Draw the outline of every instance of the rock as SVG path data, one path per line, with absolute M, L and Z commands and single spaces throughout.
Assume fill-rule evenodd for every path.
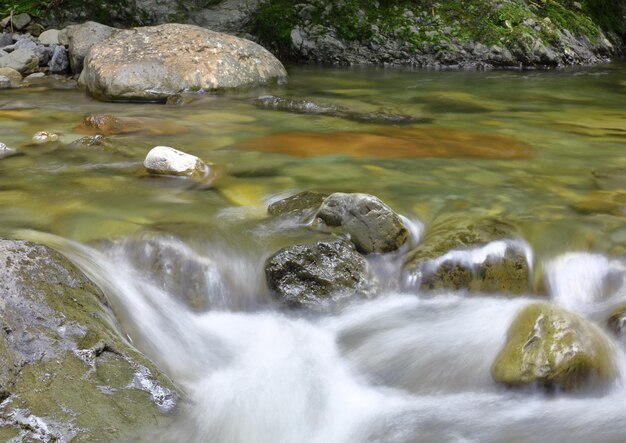
M 55 142 L 59 140 L 59 135 L 55 133 L 45 131 L 42 131 L 35 133 L 32 138 L 32 141 L 36 144 L 43 144 L 48 143 Z
M 23 74 L 34 71 L 39 65 L 39 60 L 33 50 L 21 48 L 1 57 L 0 58 L 0 68 L 4 68 L 6 67 L 11 68 Z
M 406 255 L 403 271 L 404 284 L 407 289 L 434 290 L 464 290 L 485 293 L 523 294 L 529 292 L 531 281 L 531 268 L 528 262 L 531 254 L 529 246 L 524 242 L 517 240 L 518 236 L 513 226 L 507 223 L 492 219 L 465 220 L 461 223 L 443 223 L 429 227 L 423 240 L 418 246 Z
M 305 191 L 275 202 L 268 206 L 268 214 L 272 216 L 290 216 L 297 217 L 300 219 L 306 219 L 314 215 L 324 200 L 329 195 L 322 193 L 309 191 Z
M 72 25 L 67 27 L 59 33 L 58 39 L 61 44 L 67 44 L 70 56 L 70 65 L 73 73 L 80 73 L 83 69 L 83 63 L 86 56 L 90 49 L 93 45 L 101 42 L 114 35 L 118 30 L 98 23 L 90 21 L 79 25 Z
M 39 65 L 45 66 L 49 62 L 50 54 L 50 50 L 46 47 L 33 41 L 30 36 L 19 36 L 14 46 L 15 50 L 20 49 L 25 49 L 33 52 L 37 58 Z
M 559 388 L 567 391 L 583 387 L 595 381 L 602 382 L 610 381 L 615 377 L 616 371 L 612 357 L 610 344 L 599 328 L 585 319 L 553 305 L 541 303 L 535 303 L 527 306 L 519 313 L 508 331 L 506 343 L 494 361 L 492 368 L 492 376 L 496 382 L 514 387 L 536 385 L 549 389 Z
M 141 101 L 165 101 L 167 97 L 185 91 L 228 89 L 263 84 L 276 80 L 280 81 L 286 78 L 286 71 L 280 62 L 266 50 L 253 42 L 228 35 L 214 32 L 191 25 L 166 24 L 158 26 L 138 28 L 121 32 L 92 48 L 85 62 L 85 69 L 79 80 L 97 98 L 104 100 Z
M 11 80 L 7 77 L 2 75 L 0 75 L 0 89 L 10 89 L 12 86 Z
M 268 286 L 278 299 L 293 307 L 313 307 L 354 296 L 361 296 L 368 297 L 374 294 L 376 283 L 364 258 L 353 249 L 350 244 L 342 241 L 334 241 L 290 246 L 280 250 L 267 259 L 265 263 L 265 273 Z
M 614 169 L 592 171 L 594 185 L 599 189 L 606 191 L 617 191 L 621 189 L 626 189 L 626 168 L 612 168 Z
M 17 86 L 22 80 L 22 75 L 16 70 L 12 68 L 4 67 L 0 69 L 0 75 L 7 77 L 11 82 L 13 86 Z
M 324 200 L 316 215 L 327 227 L 339 227 L 343 233 L 347 234 L 355 245 L 358 251 L 366 254 L 371 253 L 383 253 L 397 250 L 405 243 L 410 233 L 399 216 L 377 197 L 365 194 L 356 194 L 334 193 Z
M 15 30 L 21 30 L 27 26 L 31 21 L 31 17 L 26 13 L 23 13 L 11 16 L 10 22 L 10 26 Z
M 0 142 L 0 159 L 12 156 L 16 154 L 17 153 L 15 149 L 9 147 L 5 144 Z
M 96 114 L 85 117 L 81 125 L 76 129 L 79 133 L 95 135 L 110 135 L 136 133 L 144 133 L 154 135 L 175 135 L 187 132 L 187 128 L 174 123 L 164 122 L 158 119 L 142 118 L 117 117 L 110 114 Z
M 108 139 L 101 135 L 91 136 L 83 137 L 72 142 L 66 145 L 67 148 L 72 149 L 88 149 L 109 150 L 113 150 L 113 145 Z
M 12 34 L 3 32 L 1 33 L 0 34 L 0 48 L 4 48 L 5 47 L 13 44 L 13 38 Z
M 573 206 L 577 211 L 583 214 L 609 214 L 619 216 L 626 216 L 626 192 L 620 190 L 616 191 L 595 191 L 584 197 L 584 199 L 577 201 Z
M 103 294 L 73 265 L 61 255 L 46 247 L 23 241 L 0 240 L 0 262 L 4 268 L 0 276 L 2 307 L 0 314 L 2 329 L 0 336 L 0 384 L 4 401 L 0 414 L 3 431 L 12 430 L 26 441 L 112 441 L 123 440 L 149 423 L 164 425 L 171 423 L 171 417 L 164 413 L 175 407 L 177 391 L 168 379 L 149 361 L 129 345 L 111 321 L 113 315 Z
M 53 50 L 52 55 L 48 64 L 50 73 L 63 73 L 67 71 L 69 67 L 69 60 L 67 54 L 67 52 L 63 46 L 55 46 Z
M 45 73 L 41 72 L 36 72 L 38 73 L 34 73 L 27 76 L 24 80 L 31 80 L 40 78 L 44 78 L 46 76 Z
M 377 124 L 403 124 L 424 123 L 431 122 L 432 119 L 421 117 L 395 114 L 382 111 L 370 113 L 364 113 L 351 110 L 346 108 L 324 104 L 320 104 L 307 100 L 288 99 L 270 95 L 258 97 L 254 102 L 255 106 L 263 109 L 274 110 L 304 114 L 323 115 L 341 118 L 362 123 Z
M 208 172 L 208 166 L 197 157 L 183 152 L 167 146 L 157 146 L 148 153 L 143 164 L 148 172 L 157 175 L 186 176 L 197 176 L 199 177 L 206 176 Z
M 45 31 L 39 35 L 38 39 L 41 44 L 48 45 L 59 45 L 59 35 L 60 31 L 56 29 L 50 29 Z

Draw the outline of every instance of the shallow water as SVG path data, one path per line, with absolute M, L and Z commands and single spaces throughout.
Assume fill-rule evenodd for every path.
M 153 441 L 296 442 L 549 442 L 554 441 L 619 442 L 626 432 L 625 345 L 614 340 L 614 357 L 621 376 L 610 387 L 573 394 L 507 391 L 491 381 L 490 368 L 516 312 L 532 299 L 452 295 L 431 298 L 417 292 L 398 293 L 400 257 L 373 260 L 388 289 L 376 300 L 358 301 L 323 314 L 286 311 L 273 301 L 265 286 L 262 262 L 276 248 L 317 236 L 293 221 L 267 219 L 266 203 L 301 190 L 355 191 L 375 194 L 426 231 L 488 215 L 514 224 L 531 250 L 534 269 L 545 274 L 547 292 L 553 302 L 584 315 L 603 328 L 609 311 L 626 302 L 624 256 L 626 246 L 626 65 L 548 72 L 438 72 L 364 68 L 291 68 L 288 86 L 200 97 L 187 106 L 99 103 L 58 81 L 0 93 L 0 141 L 18 149 L 22 155 L 0 159 L 0 234 L 38 239 L 59 248 L 104 289 L 131 341 L 164 368 L 190 395 L 175 429 L 141 432 Z M 402 126 L 376 126 L 325 116 L 302 115 L 257 109 L 251 103 L 256 96 L 268 93 L 330 103 L 363 112 L 385 111 L 433 118 L 431 123 Z M 146 152 L 155 145 L 169 145 L 213 162 L 222 175 L 209 190 L 193 186 L 186 180 L 149 178 L 139 172 Z M 147 119 L 148 131 L 109 136 L 112 150 L 72 149 L 63 145 L 83 136 L 77 128 L 85 116 L 95 113 Z M 62 144 L 29 146 L 31 136 L 40 129 L 60 133 Z M 166 251 L 164 267 L 154 270 L 149 254 L 154 246 Z

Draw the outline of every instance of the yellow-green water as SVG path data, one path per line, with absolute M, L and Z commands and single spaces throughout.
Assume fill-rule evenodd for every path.
M 375 194 L 403 214 L 423 221 L 427 227 L 439 220 L 491 216 L 512 221 L 540 256 L 579 248 L 620 255 L 626 251 L 626 64 L 593 68 L 544 72 L 440 72 L 391 69 L 291 67 L 287 86 L 199 97 L 188 106 L 101 103 L 63 82 L 42 81 L 30 87 L 0 92 L 0 141 L 18 149 L 23 155 L 0 160 L 0 234 L 7 235 L 16 228 L 33 228 L 84 242 L 154 229 L 184 233 L 189 230 L 234 233 L 264 217 L 267 200 L 301 190 L 354 191 Z M 259 138 L 278 133 L 348 133 L 358 139 L 365 133 L 393 133 L 416 129 L 423 135 L 436 134 L 430 142 L 435 148 L 448 133 L 461 138 L 470 133 L 463 155 L 451 149 L 436 157 L 423 156 L 418 149 L 412 158 L 395 158 L 392 146 L 380 146 L 380 155 L 358 156 L 338 138 L 335 155 L 315 156 L 315 145 L 305 157 L 288 155 L 293 150 L 277 147 L 285 153 L 241 149 Z M 44 130 L 59 133 L 63 144 L 83 136 L 77 130 L 85 115 L 106 113 L 121 117 L 149 118 L 151 128 L 180 125 L 185 133 L 160 135 L 155 131 L 108 136 L 116 152 L 69 148 L 58 145 L 28 145 L 34 132 Z M 252 105 L 253 98 L 265 93 L 330 103 L 365 112 L 378 110 L 433 118 L 432 123 L 398 127 L 364 124 L 326 116 L 304 115 L 258 109 Z M 150 148 L 164 144 L 198 156 L 217 165 L 223 176 L 212 189 L 199 190 L 180 180 L 146 178 L 140 173 L 142 161 Z M 466 153 L 482 143 L 481 136 L 494 136 L 528 145 L 528 158 L 500 159 L 468 157 Z M 306 136 L 293 140 L 306 150 Z M 500 149 L 499 142 L 486 141 L 491 149 Z M 609 175 L 597 181 L 593 174 Z

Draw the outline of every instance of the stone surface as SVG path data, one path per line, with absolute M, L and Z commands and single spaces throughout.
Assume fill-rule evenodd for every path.
M 433 121 L 432 119 L 423 117 L 397 114 L 381 111 L 368 113 L 360 112 L 343 107 L 333 105 L 317 103 L 309 100 L 286 98 L 268 95 L 258 97 L 254 102 L 254 105 L 262 109 L 273 110 L 303 114 L 322 115 L 344 119 L 363 123 L 376 124 L 392 124 L 396 125 L 403 124 L 425 123 Z
M 27 26 L 31 21 L 31 17 L 26 13 L 20 13 L 22 14 L 13 15 L 11 18 L 10 23 L 14 30 L 21 30 Z
M 399 216 L 388 206 L 375 196 L 356 193 L 352 194 L 340 193 L 334 193 L 324 200 L 316 215 L 327 227 L 337 227 L 348 236 L 359 252 L 366 253 L 383 253 L 397 250 L 403 245 L 409 236 L 409 232 Z
M 78 73 L 82 72 L 84 59 L 92 46 L 97 43 L 101 42 L 115 34 L 117 29 L 94 22 L 86 22 L 79 25 L 72 25 L 67 27 L 61 31 L 58 37 L 61 44 L 67 42 L 70 58 L 70 65 L 73 73 Z
M 12 45 L 13 43 L 13 37 L 11 33 L 2 32 L 1 34 L 0 32 L 0 48 L 4 48 L 5 46 Z
M 17 152 L 16 150 L 10 147 L 5 144 L 0 142 L 0 159 L 8 157 L 16 154 Z
M 22 79 L 22 75 L 16 70 L 12 68 L 7 67 L 4 67 L 0 68 L 0 75 L 7 77 L 11 81 L 13 86 L 14 86 L 18 85 L 21 81 Z
M 138 28 L 121 32 L 92 48 L 85 62 L 85 68 L 79 80 L 97 98 L 104 100 L 139 101 L 164 101 L 170 96 L 185 91 L 225 89 L 250 86 L 284 80 L 287 74 L 281 63 L 267 51 L 253 42 L 224 34 L 217 33 L 191 25 L 167 24 L 159 26 Z
M 275 202 L 268 206 L 268 214 L 272 216 L 293 216 L 301 219 L 308 218 L 314 215 L 328 194 L 309 191 L 305 191 Z
M 48 66 L 51 73 L 63 73 L 67 71 L 69 67 L 69 61 L 66 49 L 62 46 L 55 46 L 52 53 Z
M 62 256 L 46 247 L 23 241 L 0 240 L 0 262 L 4 270 L 0 273 L 1 299 L 0 322 L 2 326 L 0 337 L 0 389 L 4 401 L 0 410 L 0 419 L 3 431 L 14 430 L 20 441 L 118 441 L 149 423 L 164 425 L 172 420 L 165 412 L 175 407 L 176 390 L 154 365 L 130 346 L 111 322 L 112 313 L 103 294 L 75 267 Z M 146 393 L 146 385 L 155 388 Z
M 198 157 L 191 155 L 167 146 L 157 146 L 148 153 L 143 164 L 147 171 L 153 174 L 160 175 L 187 176 L 203 176 L 207 174 L 208 170 L 208 166 L 201 161 Z
M 38 38 L 40 43 L 46 45 L 59 45 L 59 35 L 60 31 L 56 29 L 50 29 L 41 33 Z
M 8 77 L 1 75 L 0 76 L 0 89 L 8 89 L 12 87 L 11 81 Z
M 59 140 L 59 135 L 55 133 L 46 131 L 38 131 L 40 132 L 35 133 L 32 138 L 33 143 L 38 144 L 42 144 L 56 142 Z
M 265 263 L 265 273 L 268 286 L 277 298 L 292 307 L 315 307 L 357 295 L 368 297 L 375 293 L 376 282 L 369 269 L 366 260 L 354 250 L 349 243 L 341 241 L 334 241 L 290 246 L 280 250 L 267 259 Z
M 496 382 L 513 387 L 531 385 L 536 385 L 550 389 L 574 390 L 596 382 L 606 382 L 612 380 L 616 373 L 609 342 L 599 328 L 583 318 L 550 304 L 537 303 L 526 306 L 517 316 L 508 332 L 506 343 L 498 355 L 492 367 L 492 376 Z
M 189 130 L 186 127 L 173 123 L 163 121 L 158 119 L 144 118 L 119 117 L 109 114 L 94 114 L 86 117 L 80 126 L 76 129 L 78 133 L 93 135 L 110 135 L 136 133 L 142 133 L 154 135 L 173 135 L 185 133 Z
M 0 58 L 0 68 L 11 68 L 23 74 L 32 72 L 34 70 L 39 66 L 39 60 L 34 52 L 29 49 L 21 48 L 1 57 Z

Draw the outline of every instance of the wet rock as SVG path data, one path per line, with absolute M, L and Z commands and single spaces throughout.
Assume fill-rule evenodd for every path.
M 63 46 L 55 46 L 52 52 L 52 55 L 48 64 L 50 73 L 64 73 L 68 70 L 69 66 L 69 61 L 68 57 L 67 52 Z
M 155 366 L 128 344 L 111 321 L 113 316 L 104 296 L 81 272 L 62 256 L 46 247 L 23 241 L 0 240 L 0 262 L 4 268 L 0 276 L 2 307 L 0 314 L 2 329 L 0 336 L 0 383 L 6 399 L 0 409 L 0 419 L 4 430 L 12 429 L 20 433 L 25 441 L 78 441 L 119 440 L 150 423 L 165 425 L 172 419 L 163 413 L 175 407 L 177 391 Z M 139 388 L 136 382 L 138 377 L 159 387 L 162 395 L 158 398 Z
M 182 176 L 205 176 L 208 172 L 208 166 L 197 157 L 183 152 L 167 146 L 157 146 L 148 153 L 143 164 L 146 169 L 149 173 L 159 175 Z
M 42 144 L 56 142 L 60 139 L 58 134 L 46 131 L 41 131 L 36 133 L 35 133 L 32 138 L 33 143 L 38 144 Z
M 626 192 L 619 190 L 621 191 L 594 191 L 583 199 L 575 203 L 573 206 L 577 211 L 583 214 L 609 214 L 619 216 L 626 216 Z
M 27 76 L 24 80 L 31 80 L 45 77 L 45 73 L 41 72 L 36 72 L 38 73 L 34 73 Z
M 397 250 L 405 243 L 410 233 L 399 216 L 388 206 L 375 196 L 364 194 L 358 194 L 334 193 L 324 200 L 316 215 L 327 227 L 337 227 L 348 236 L 359 252 L 366 253 L 383 253 Z
M 35 53 L 31 49 L 19 48 L 10 53 L 0 57 L 0 68 L 11 68 L 23 74 L 34 71 L 39 65 L 39 60 Z
M 114 28 L 90 21 L 82 24 L 69 26 L 59 32 L 58 37 L 60 44 L 67 45 L 69 50 L 71 70 L 75 73 L 80 73 L 83 68 L 83 63 L 86 56 L 90 49 L 93 45 L 101 42 L 115 34 L 118 31 Z
M 190 25 L 166 24 L 153 27 L 143 27 L 121 32 L 92 48 L 85 62 L 85 68 L 80 80 L 95 97 L 103 100 L 144 101 L 165 101 L 167 97 L 185 91 L 225 89 L 256 85 L 285 79 L 287 74 L 281 63 L 267 51 L 253 42 Z
M 612 380 L 616 373 L 608 340 L 598 328 L 587 320 L 553 305 L 538 303 L 526 306 L 517 316 L 508 332 L 506 343 L 498 355 L 492 367 L 492 376 L 496 382 L 514 387 L 535 385 L 549 389 L 571 390 L 581 388 L 594 382 L 606 382 Z
M 8 77 L 0 75 L 0 89 L 10 89 L 12 86 L 11 81 Z
M 254 102 L 255 106 L 263 109 L 274 110 L 303 114 L 322 115 L 346 119 L 363 123 L 376 124 L 402 124 L 425 123 L 433 120 L 422 117 L 395 114 L 382 111 L 370 113 L 364 113 L 355 111 L 342 107 L 317 103 L 307 100 L 301 100 L 284 98 L 275 96 L 268 95 L 258 97 Z
M 278 299 L 293 307 L 313 307 L 357 295 L 368 297 L 374 294 L 376 283 L 375 279 L 372 275 L 364 258 L 353 249 L 350 244 L 342 241 L 334 241 L 290 246 L 280 250 L 267 259 L 265 263 L 265 273 L 268 286 Z
M 67 148 L 72 149 L 92 149 L 103 150 L 112 149 L 113 145 L 108 139 L 101 135 L 91 136 L 83 137 L 72 142 L 66 145 Z
M 509 294 L 523 294 L 529 292 L 531 281 L 530 250 L 527 244 L 517 239 L 518 235 L 513 227 L 507 223 L 492 219 L 469 221 L 464 225 L 446 223 L 430 227 L 420 245 L 406 255 L 403 272 L 405 288 L 427 290 L 465 290 L 473 292 Z
M 17 152 L 16 150 L 10 147 L 5 144 L 0 142 L 0 159 L 12 156 L 16 154 Z
M 616 168 L 613 169 L 593 171 L 592 174 L 594 183 L 598 189 L 606 191 L 616 191 L 626 189 L 626 168 Z
M 317 211 L 324 200 L 329 195 L 322 193 L 309 191 L 305 191 L 275 202 L 268 206 L 268 214 L 272 216 L 290 216 L 297 217 L 300 219 L 305 219 L 313 216 Z
M 38 39 L 41 44 L 48 45 L 59 45 L 59 35 L 60 31 L 56 29 L 50 29 L 45 31 L 39 35 Z
M 186 127 L 173 123 L 163 121 L 158 119 L 142 118 L 117 117 L 110 114 L 95 114 L 86 117 L 80 126 L 76 128 L 77 132 L 85 134 L 115 135 L 119 134 L 144 133 L 154 135 L 173 135 L 185 133 L 189 130 Z

